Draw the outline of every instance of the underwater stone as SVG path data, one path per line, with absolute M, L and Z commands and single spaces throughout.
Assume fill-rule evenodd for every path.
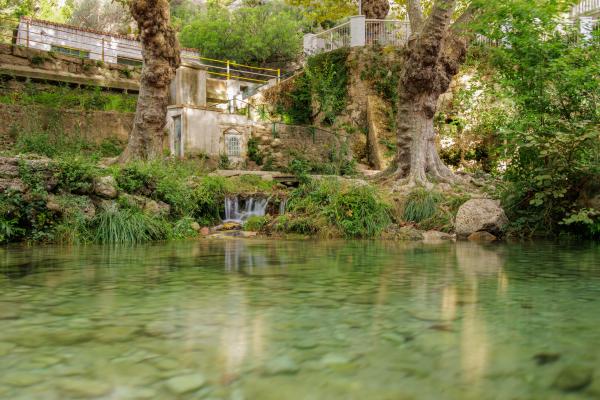
M 148 323 L 144 328 L 145 333 L 151 336 L 167 336 L 176 332 L 177 331 L 176 327 L 172 324 L 167 322 L 157 321 L 153 321 L 155 322 Z
M 97 397 L 105 395 L 111 390 L 111 386 L 108 384 L 100 381 L 81 378 L 75 378 L 71 379 L 64 379 L 58 383 L 60 388 L 69 394 L 74 396 L 89 397 Z
M 0 356 L 3 356 L 10 353 L 16 346 L 16 345 L 12 343 L 0 342 Z
M 27 371 L 16 371 L 5 374 L 2 379 L 6 383 L 12 386 L 19 387 L 26 387 L 38 383 L 40 380 Z
M 123 342 L 131 340 L 132 336 L 136 333 L 137 329 L 136 327 L 120 326 L 113 327 L 104 328 L 98 331 L 95 336 L 98 341 L 105 343 Z
M 294 374 L 298 372 L 300 368 L 296 362 L 288 356 L 281 356 L 268 361 L 265 365 L 265 369 L 264 371 L 266 375 Z
M 560 354 L 556 353 L 539 353 L 535 355 L 534 355 L 533 359 L 535 360 L 538 365 L 543 365 L 552 363 L 558 361 L 560 358 Z
M 553 386 L 564 391 L 578 391 L 590 385 L 593 379 L 593 369 L 581 366 L 572 365 L 565 367 L 560 371 L 555 380 Z
M 324 356 L 321 360 L 321 364 L 324 366 L 339 366 L 349 364 L 356 358 L 348 355 L 341 354 L 329 353 Z
M 179 395 L 183 394 L 199 389 L 205 385 L 206 381 L 203 375 L 198 373 L 193 373 L 195 374 L 190 374 L 178 376 L 171 378 L 166 381 L 166 385 L 169 390 L 174 393 Z

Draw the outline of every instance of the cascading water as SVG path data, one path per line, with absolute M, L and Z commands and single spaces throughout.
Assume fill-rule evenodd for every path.
M 285 214 L 287 206 L 287 198 L 283 198 L 280 203 L 279 206 L 279 215 L 281 215 Z
M 266 210 L 269 200 L 268 198 L 255 198 L 251 197 L 245 200 L 241 200 L 236 196 L 234 197 L 229 197 L 225 199 L 225 217 L 224 222 L 235 222 L 242 223 L 252 216 L 265 216 Z

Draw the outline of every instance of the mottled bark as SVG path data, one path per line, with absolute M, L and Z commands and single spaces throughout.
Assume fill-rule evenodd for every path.
M 138 26 L 140 39 L 142 46 L 143 65 L 142 70 L 140 88 L 133 128 L 130 134 L 128 144 L 118 161 L 122 162 L 155 159 L 162 156 L 167 108 L 169 97 L 169 86 L 180 63 L 180 53 L 179 44 L 174 30 L 170 24 L 169 4 L 167 0 L 132 0 L 129 4 L 130 11 Z
M 362 7 L 362 14 L 368 19 L 385 19 L 388 14 L 390 9 L 390 5 L 388 0 L 363 0 Z
M 393 175 L 397 179 L 407 179 L 408 185 L 429 185 L 428 176 L 443 182 L 452 182 L 457 178 L 440 158 L 436 146 L 436 133 L 434 129 L 434 118 L 439 97 L 447 90 L 465 58 L 468 40 L 450 23 L 455 7 L 456 0 L 437 0 L 428 18 L 423 20 L 422 9 L 418 1 L 409 1 L 409 15 L 413 32 L 407 45 L 398 89 L 399 97 L 397 113 L 398 122 L 397 143 L 397 155 L 391 168 L 383 176 Z

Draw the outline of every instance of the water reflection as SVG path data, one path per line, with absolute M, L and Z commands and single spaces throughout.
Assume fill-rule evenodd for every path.
M 561 360 L 589 365 L 600 363 L 595 347 L 600 328 L 600 258 L 597 245 L 558 248 L 555 244 L 521 245 L 436 244 L 376 242 L 203 241 L 129 247 L 6 247 L 0 253 L 0 398 L 172 398 L 299 398 L 358 399 L 435 398 L 480 399 L 497 392 L 496 398 L 548 398 L 562 395 L 549 383 L 564 365 L 562 361 L 541 368 L 531 361 L 535 354 L 549 352 L 564 354 Z M 200 386 L 180 393 L 168 379 L 201 373 L 205 378 Z M 571 395 L 586 398 L 592 389 Z M 85 391 L 94 387 L 99 395 Z

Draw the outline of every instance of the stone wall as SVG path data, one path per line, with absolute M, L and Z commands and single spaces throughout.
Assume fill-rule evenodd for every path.
M 258 143 L 258 148 L 265 158 L 272 158 L 273 165 L 277 167 L 285 167 L 295 158 L 303 159 L 315 164 L 324 163 L 328 162 L 332 151 L 336 151 L 346 144 L 347 138 L 344 136 L 337 136 L 322 130 L 316 129 L 313 132 L 310 127 L 276 124 L 274 131 L 272 123 L 255 123 L 252 132 L 252 137 L 256 139 Z
M 130 66 L 104 63 L 95 60 L 75 58 L 57 53 L 53 53 L 29 48 L 23 48 L 4 44 L 0 44 L 0 74 L 45 80 L 123 89 L 135 91 L 139 90 L 139 81 L 140 69 Z
M 99 143 L 106 139 L 116 139 L 126 142 L 133 123 L 134 113 L 93 111 L 58 110 L 44 107 L 11 105 L 0 104 L 0 145 L 0 149 L 5 150 L 10 148 L 20 133 L 27 132 L 44 131 L 50 134 L 57 134 L 78 136 L 93 143 Z

